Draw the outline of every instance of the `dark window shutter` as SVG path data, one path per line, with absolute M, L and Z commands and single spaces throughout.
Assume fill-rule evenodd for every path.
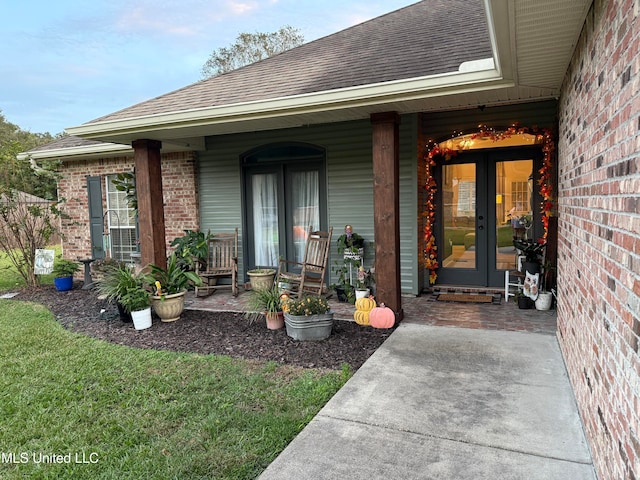
M 103 247 L 103 235 L 104 231 L 103 222 L 102 195 L 102 184 L 100 176 L 87 176 L 87 182 L 90 232 L 91 240 L 92 258 L 98 259 L 105 258 L 105 253 Z

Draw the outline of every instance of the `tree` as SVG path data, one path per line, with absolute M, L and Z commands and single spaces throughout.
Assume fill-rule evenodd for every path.
M 6 120 L 0 112 L 0 250 L 6 255 L 28 286 L 35 286 L 39 280 L 34 273 L 35 249 L 46 247 L 54 234 L 59 232 L 60 219 L 63 215 L 60 209 L 60 202 L 52 200 L 56 198 L 56 162 L 51 162 L 33 169 L 31 162 L 18 160 L 17 154 L 53 140 L 50 134 L 35 134 L 25 131 Z
M 202 68 L 202 77 L 206 79 L 221 74 L 275 55 L 300 45 L 304 42 L 304 37 L 300 30 L 287 25 L 272 33 L 243 33 L 239 34 L 234 44 L 229 47 L 222 47 L 214 50 Z

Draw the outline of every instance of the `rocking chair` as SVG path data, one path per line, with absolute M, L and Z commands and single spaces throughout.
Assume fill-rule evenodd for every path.
M 276 277 L 276 284 L 291 296 L 296 296 L 300 297 L 304 293 L 322 294 L 324 287 L 324 279 L 327 267 L 328 258 L 333 227 L 330 227 L 328 232 L 324 231 L 311 231 L 311 226 L 308 232 L 303 261 L 298 262 L 280 259 L 278 270 Z
M 198 297 L 201 292 L 208 293 L 223 288 L 231 288 L 234 297 L 238 295 L 237 279 L 238 267 L 238 228 L 232 233 L 216 233 L 208 240 L 207 249 L 206 265 L 204 267 L 198 262 L 196 262 L 196 273 L 202 281 L 202 286 L 195 286 L 195 296 Z M 218 280 L 224 278 L 231 277 L 231 284 L 220 284 Z

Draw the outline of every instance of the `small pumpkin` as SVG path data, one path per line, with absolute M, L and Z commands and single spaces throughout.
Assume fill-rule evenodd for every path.
M 382 303 L 381 303 L 379 307 L 373 308 L 369 314 L 369 322 L 372 327 L 377 328 L 382 328 L 384 329 L 393 327 L 395 323 L 395 315 L 393 311 Z
M 354 319 L 357 324 L 364 326 L 368 326 L 370 323 L 370 311 L 356 310 L 354 313 Z
M 372 310 L 372 309 L 376 307 L 376 303 L 373 296 L 368 296 L 370 297 L 365 297 L 357 299 L 355 303 L 356 310 L 368 312 Z

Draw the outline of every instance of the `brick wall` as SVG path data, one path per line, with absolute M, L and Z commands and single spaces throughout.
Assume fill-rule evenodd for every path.
M 590 444 L 600 480 L 640 479 L 640 160 L 640 19 L 637 0 L 596 0 L 589 14 L 564 83 L 560 101 L 559 136 L 558 148 L 559 200 L 558 336 Z
M 67 200 L 63 210 L 70 218 L 62 220 L 62 229 L 64 237 L 62 241 L 64 257 L 72 259 L 79 258 L 88 258 L 91 254 L 86 176 L 102 176 L 133 170 L 133 156 L 102 159 L 66 161 L 61 171 L 63 177 L 58 184 L 58 193 Z M 184 235 L 183 229 L 199 229 L 199 213 L 195 152 L 162 154 L 163 191 L 164 209 L 167 250 L 173 238 Z M 103 210 L 106 209 L 105 187 L 103 183 Z

